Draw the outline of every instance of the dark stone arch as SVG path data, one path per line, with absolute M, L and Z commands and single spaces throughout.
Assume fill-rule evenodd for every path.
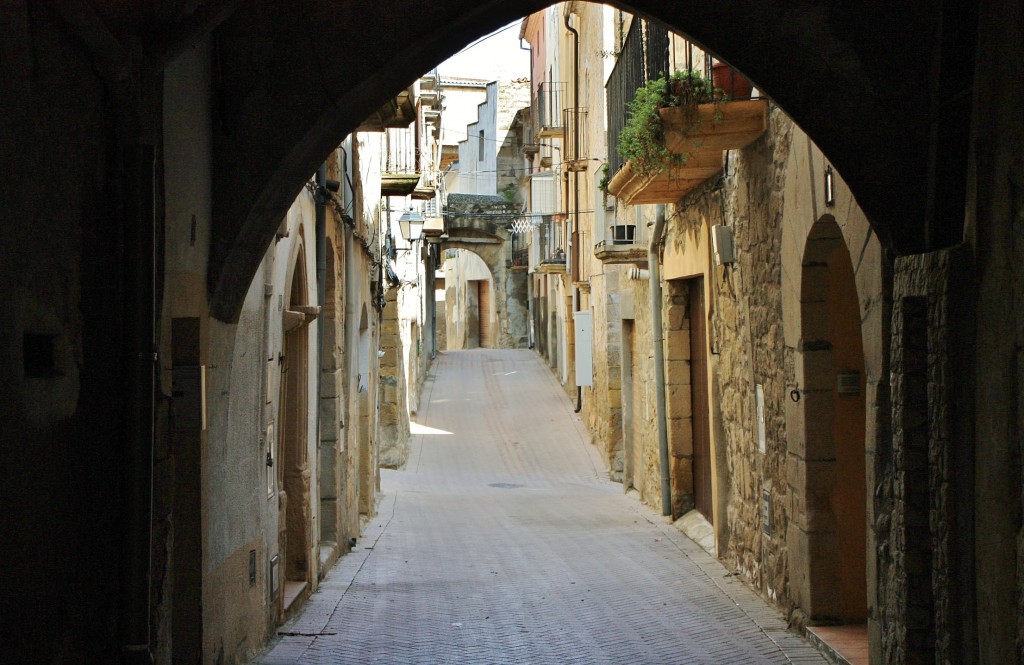
M 237 317 L 243 297 L 280 216 L 325 155 L 365 117 L 420 74 L 477 37 L 550 3 L 541 0 L 420 2 L 411 0 L 302 4 L 258 1 L 241 8 L 215 32 L 216 90 L 214 169 L 214 222 L 209 275 L 212 315 L 229 322 Z M 975 31 L 970 19 L 951 28 L 959 39 L 940 41 L 943 4 L 916 0 L 853 6 L 840 0 L 719 0 L 713 4 L 664 0 L 634 0 L 626 8 L 657 19 L 705 44 L 767 91 L 812 138 L 844 176 L 883 242 L 898 253 L 919 251 L 959 240 L 962 197 L 953 196 L 946 209 L 936 210 L 935 191 L 963 190 L 967 150 L 942 153 L 940 171 L 933 132 L 938 84 L 932 74 L 937 51 L 972 47 L 958 54 L 970 63 Z M 948 132 L 966 137 L 971 118 L 968 110 L 945 127 Z M 929 216 L 947 219 L 945 233 L 929 233 Z M 973 80 L 967 76 L 949 93 L 968 93 Z

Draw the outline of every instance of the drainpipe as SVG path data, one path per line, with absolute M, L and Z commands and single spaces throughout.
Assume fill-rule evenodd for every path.
M 567 30 L 573 34 L 574 40 L 573 95 L 573 135 L 574 139 L 573 152 L 573 162 L 578 162 L 580 158 L 579 95 L 578 75 L 579 71 L 579 33 L 570 24 L 571 14 L 567 13 L 564 16 L 564 24 Z M 579 223 L 579 182 L 578 173 L 574 170 L 572 174 L 574 193 L 573 229 L 571 236 L 572 250 L 570 257 L 571 263 L 571 277 L 574 282 L 579 279 L 579 249 L 578 245 Z
M 570 24 L 571 13 L 566 13 L 563 18 L 566 29 L 572 33 L 574 38 L 573 83 L 573 158 L 574 162 L 578 162 L 580 158 L 579 95 L 579 33 Z M 572 175 L 574 194 L 573 229 L 571 236 L 572 247 L 570 257 L 572 264 L 570 268 L 572 281 L 578 281 L 580 274 L 579 221 L 580 206 L 579 181 L 578 171 L 573 170 Z M 579 413 L 582 408 L 582 387 L 577 385 L 577 402 L 574 412 Z M 574 311 L 578 311 L 578 299 L 575 303 Z
M 317 399 L 316 418 L 317 448 L 320 444 L 320 408 L 322 373 L 324 329 L 324 318 L 323 314 L 325 303 L 326 273 L 326 205 L 327 199 L 330 195 L 326 187 L 326 161 L 319 168 L 316 174 L 317 193 L 315 197 L 316 272 L 317 276 L 317 304 L 320 309 L 321 315 L 317 317 L 317 368 L 316 393 Z
M 326 204 L 330 194 L 326 187 L 326 162 L 323 162 L 316 173 L 315 216 L 317 303 L 319 314 L 317 318 L 317 336 L 316 389 L 315 424 L 316 450 L 320 449 L 322 439 L 321 424 L 321 409 L 323 361 L 325 290 L 326 286 Z M 317 570 L 318 580 L 323 574 L 323 570 Z M 314 542 L 319 543 L 319 531 Z
M 664 359 L 664 336 L 662 320 L 662 292 L 658 248 L 661 242 L 665 225 L 665 204 L 659 204 L 656 209 L 656 220 L 648 250 L 648 268 L 650 280 L 650 299 L 654 352 L 654 362 L 656 401 L 656 417 L 658 428 L 658 443 L 661 472 L 662 514 L 668 516 L 672 514 L 671 499 L 671 487 L 666 412 L 666 393 Z

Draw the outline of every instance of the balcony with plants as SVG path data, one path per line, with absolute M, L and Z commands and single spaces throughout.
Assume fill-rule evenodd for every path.
M 767 125 L 767 101 L 763 99 L 733 100 L 699 70 L 676 71 L 671 77 L 653 79 L 637 91 L 635 97 L 628 105 L 628 118 L 619 136 L 616 149 L 625 162 L 609 181 L 607 191 L 627 204 L 673 203 L 721 171 L 724 151 L 743 148 L 765 132 Z
M 691 42 L 674 37 L 659 25 L 634 20 L 606 85 L 608 117 L 609 170 L 606 192 L 628 205 L 674 202 L 722 170 L 723 151 L 744 147 L 763 133 L 767 125 L 767 100 L 753 97 L 753 88 L 747 79 Z M 675 50 L 683 68 L 666 77 L 665 72 L 670 71 L 669 54 Z
M 553 274 L 566 274 L 567 258 L 565 249 L 567 245 L 565 217 L 563 214 L 543 215 L 540 223 L 533 231 L 537 244 L 538 255 L 535 270 L 542 273 Z

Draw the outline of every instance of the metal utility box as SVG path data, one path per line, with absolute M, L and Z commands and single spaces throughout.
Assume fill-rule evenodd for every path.
M 732 231 L 727 227 L 723 225 L 714 225 L 712 228 L 712 240 L 715 265 L 732 264 L 735 262 L 733 237 Z

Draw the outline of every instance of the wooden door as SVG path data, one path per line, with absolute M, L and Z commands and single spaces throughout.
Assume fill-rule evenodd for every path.
M 713 524 L 712 470 L 708 389 L 706 313 L 703 278 L 689 279 L 689 303 L 688 314 L 690 330 L 691 395 L 692 405 L 694 502 L 696 508 Z

